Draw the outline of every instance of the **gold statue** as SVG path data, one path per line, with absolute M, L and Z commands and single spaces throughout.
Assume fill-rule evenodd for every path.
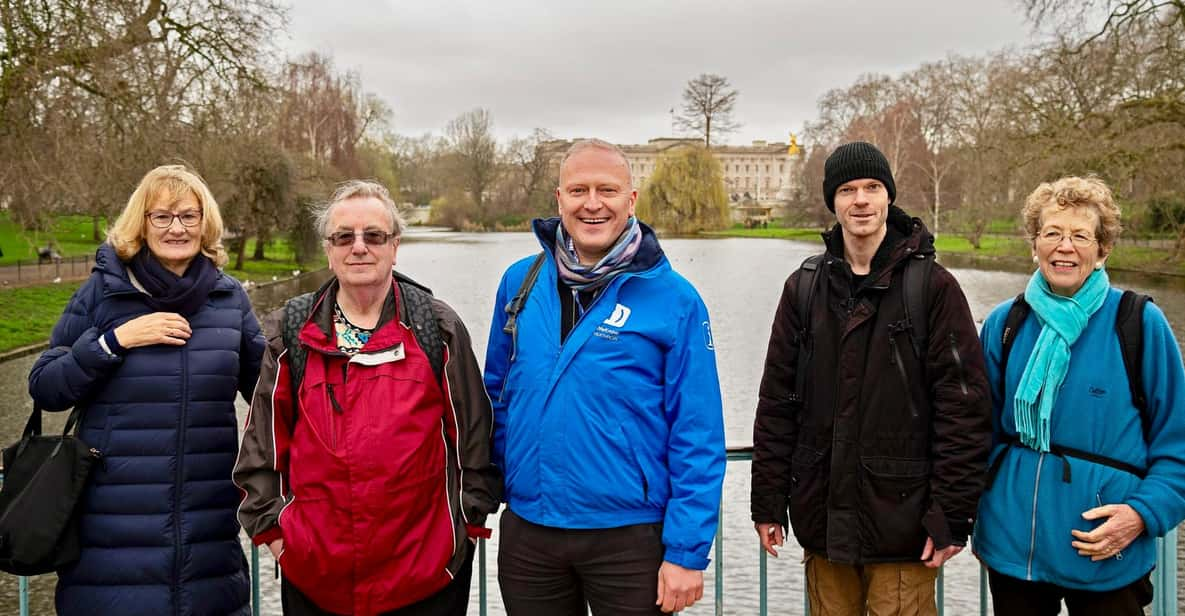
M 801 153 L 801 149 L 798 144 L 795 134 L 792 131 L 789 135 L 789 145 L 787 151 L 788 155 L 792 156 L 796 156 Z

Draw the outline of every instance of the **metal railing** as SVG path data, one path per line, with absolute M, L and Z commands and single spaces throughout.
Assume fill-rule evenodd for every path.
M 0 282 L 19 283 L 52 280 L 56 278 L 76 278 L 83 277 L 89 274 L 94 262 L 93 255 L 36 259 L 23 259 L 8 263 L 0 264 Z
M 1156 539 L 1157 563 L 1152 575 L 1152 581 L 1155 589 L 1152 610 L 1152 616 L 1178 616 L 1177 559 L 1177 531 L 1173 530 L 1164 537 Z M 723 616 L 725 603 L 724 584 L 724 546 L 723 535 L 724 511 L 721 505 L 716 533 L 714 567 L 715 575 L 714 592 L 716 616 Z M 488 616 L 486 540 L 479 538 L 477 555 L 479 607 L 479 616 Z M 260 586 L 260 558 L 258 546 L 252 545 L 250 551 L 252 590 L 252 616 L 260 616 L 262 598 Z M 768 616 L 767 555 L 758 545 L 759 571 L 759 616 Z M 988 616 L 988 587 L 986 569 L 979 567 L 979 616 Z M 20 616 L 29 616 L 28 579 L 22 575 L 19 579 L 19 602 Z M 727 453 L 728 462 L 752 461 L 752 447 L 729 447 Z M 944 616 L 944 574 L 940 567 L 936 584 L 938 615 Z M 803 602 L 805 615 L 811 614 L 804 583 Z M 4 474 L 0 473 L 0 484 Z

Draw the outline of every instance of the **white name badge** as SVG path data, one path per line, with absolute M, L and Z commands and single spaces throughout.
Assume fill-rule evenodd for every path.
M 404 359 L 405 355 L 403 343 L 401 343 L 395 347 L 384 351 L 373 353 L 360 353 L 355 355 L 350 359 L 350 363 L 358 364 L 366 366 L 373 366 L 400 361 Z

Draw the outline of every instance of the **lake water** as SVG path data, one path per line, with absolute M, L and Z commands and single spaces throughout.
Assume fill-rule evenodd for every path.
M 793 241 L 727 238 L 719 239 L 667 239 L 661 243 L 676 270 L 694 283 L 711 312 L 725 412 L 728 445 L 749 446 L 756 398 L 771 321 L 785 278 L 808 256 L 818 251 L 820 245 Z M 520 233 L 471 234 L 412 231 L 399 248 L 396 268 L 429 287 L 460 314 L 472 334 L 478 358 L 483 358 L 496 288 L 502 272 L 511 262 L 541 249 L 532 235 Z M 748 511 L 749 463 L 730 462 L 724 490 L 724 606 L 726 614 L 756 614 L 758 609 L 758 549 Z M 1029 273 L 957 267 L 954 260 L 948 265 L 963 286 L 976 321 L 980 323 L 996 304 L 1022 291 Z M 25 390 L 32 356 L 0 364 L 0 443 L 15 440 L 31 408 Z M 803 614 L 801 550 L 788 543 L 781 558 L 768 560 L 770 614 Z M 978 564 L 967 551 L 946 567 L 946 614 L 976 614 L 978 610 Z M 1173 323 L 1178 340 L 1185 339 L 1185 282 L 1115 274 L 1116 284 L 1151 294 Z M 261 555 L 264 614 L 281 614 L 272 558 L 265 552 Z M 52 614 L 53 575 L 31 579 L 32 614 Z M 490 614 L 503 614 L 496 583 L 497 532 L 487 552 Z M 17 585 L 14 577 L 0 575 L 0 613 L 17 613 Z M 695 616 L 713 614 L 714 572 L 710 567 L 706 575 L 705 600 L 684 613 Z M 253 295 L 259 309 L 265 309 L 296 290 L 279 285 Z M 477 614 L 476 564 L 471 614 Z M 50 421 L 47 426 L 60 426 L 60 421 Z M 496 516 L 489 524 L 496 528 Z

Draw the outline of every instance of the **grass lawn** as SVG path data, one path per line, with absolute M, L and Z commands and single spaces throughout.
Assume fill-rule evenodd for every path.
M 54 284 L 10 289 L 0 289 L 0 351 L 46 341 L 53 326 L 57 321 L 71 296 L 81 283 Z
M 13 264 L 19 259 L 30 260 L 37 260 L 37 249 L 45 246 L 52 241 L 59 252 L 66 257 L 72 256 L 93 255 L 98 243 L 92 240 L 92 220 L 89 216 L 69 215 L 56 217 L 47 231 L 27 230 L 11 220 L 10 212 L 2 211 L 0 215 L 0 249 L 4 253 L 0 260 L 0 265 Z M 105 223 L 101 223 L 100 234 L 105 233 L 106 228 Z

